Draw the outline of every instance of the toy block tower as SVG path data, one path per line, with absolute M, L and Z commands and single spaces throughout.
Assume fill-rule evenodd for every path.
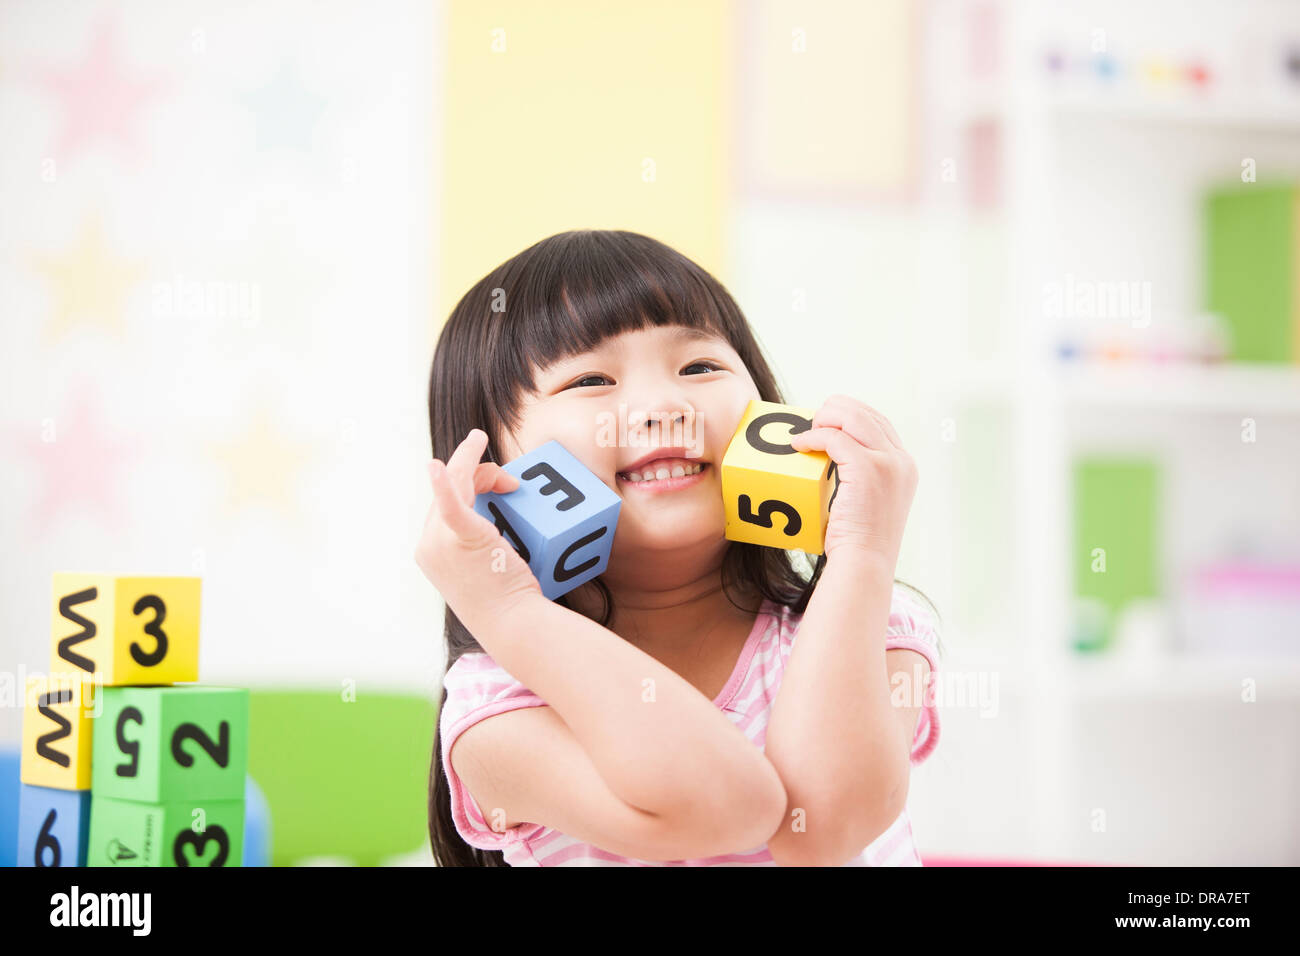
M 200 580 L 195 577 L 131 577 L 58 573 L 54 574 L 51 675 L 29 679 L 24 718 L 18 864 L 38 866 L 241 866 L 248 745 L 248 691 L 241 688 L 198 686 Z

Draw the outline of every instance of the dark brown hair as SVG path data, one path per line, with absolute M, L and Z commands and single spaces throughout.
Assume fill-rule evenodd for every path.
M 521 422 L 521 399 L 536 389 L 535 373 L 561 359 L 591 350 L 610 337 L 655 326 L 683 325 L 713 333 L 728 342 L 743 361 L 763 401 L 786 402 L 742 312 L 726 289 L 697 263 L 655 239 L 629 231 L 584 229 L 559 233 L 538 242 L 505 261 L 474 284 L 454 307 L 440 334 L 433 357 L 428 398 L 433 457 L 446 462 L 471 429 L 480 427 L 489 437 L 484 459 L 504 464 L 497 443 L 504 429 L 513 432 Z M 730 541 L 722 566 L 723 590 L 738 608 L 735 595 L 754 592 L 801 615 L 825 567 L 825 555 L 819 555 L 810 576 L 795 565 L 799 552 Z M 452 821 L 448 781 L 442 767 L 440 722 L 436 717 L 429 785 L 428 824 L 433 855 L 440 866 L 506 866 L 502 852 L 469 847 L 458 834 Z M 463 654 L 484 651 L 448 606 L 444 621 L 448 670 Z M 592 582 L 604 599 L 604 611 L 598 623 L 607 626 L 612 618 L 612 596 L 599 576 Z M 438 717 L 448 697 L 444 686 Z M 575 607 L 562 596 L 557 603 Z

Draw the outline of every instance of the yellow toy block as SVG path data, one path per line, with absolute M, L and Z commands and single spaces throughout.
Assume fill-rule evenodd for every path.
M 755 400 L 751 401 L 724 454 L 721 467 L 721 480 L 725 512 L 725 539 L 815 554 L 822 554 L 831 503 L 839 482 L 834 463 L 823 450 L 798 451 L 789 445 L 792 435 L 809 430 L 815 411 L 789 405 Z
M 98 705 L 95 683 L 78 673 L 31 677 L 27 679 L 23 721 L 23 743 L 20 766 L 20 781 L 25 784 L 65 790 L 88 790 L 91 786 L 93 716 Z
M 126 577 L 59 572 L 53 575 L 52 654 L 50 672 L 82 671 L 108 686 L 197 682 L 200 599 L 199 577 Z

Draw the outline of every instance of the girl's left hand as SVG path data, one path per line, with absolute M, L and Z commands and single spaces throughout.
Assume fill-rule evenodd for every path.
M 891 569 L 896 566 L 904 528 L 918 479 L 918 471 L 891 424 L 881 413 L 845 395 L 831 396 L 814 415 L 811 429 L 791 437 L 791 446 L 799 451 L 822 450 L 836 463 L 839 485 L 831 505 L 825 540 L 825 551 L 828 563 L 833 553 L 845 552 L 885 560 Z

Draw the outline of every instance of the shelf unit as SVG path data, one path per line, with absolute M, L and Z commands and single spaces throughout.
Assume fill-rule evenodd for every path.
M 1251 155 L 1275 174 L 1300 177 L 1300 92 L 1293 103 L 1258 102 L 1237 93 L 1217 97 L 1125 96 L 1112 86 L 1089 93 L 1059 89 L 1046 79 L 1040 51 L 1061 37 L 1087 40 L 1090 30 L 1104 24 L 1119 43 L 1151 38 L 1151 23 L 1129 23 L 1123 5 L 1099 2 L 1062 9 L 1053 4 L 951 0 L 934 4 L 933 22 L 945 24 L 929 81 L 938 101 L 937 138 L 959 157 L 973 127 L 996 127 L 999 201 L 966 212 L 958 220 L 1001 242 L 1006 272 L 994 343 L 974 357 L 949 355 L 952 374 L 940 391 L 954 409 L 980 405 L 999 410 L 1009 424 L 1012 525 L 1005 625 L 959 635 L 968 648 L 950 664 L 959 670 L 992 669 L 1004 677 L 1002 690 L 1025 701 L 1034 715 L 1026 758 L 1036 769 L 1023 803 L 1031 815 L 1032 853 L 1041 858 L 1089 859 L 1072 799 L 1080 790 L 1063 741 L 1077 739 L 1081 707 L 1099 702 L 1229 702 L 1249 675 L 1272 697 L 1300 701 L 1300 655 L 1276 657 L 1162 655 L 1087 658 L 1069 649 L 1073 573 L 1066 543 L 1072 539 L 1069 463 L 1077 449 L 1104 447 L 1113 429 L 1116 447 L 1132 447 L 1164 420 L 1186 429 L 1190 420 L 1254 416 L 1276 417 L 1293 461 L 1300 457 L 1300 366 L 1126 362 L 1100 364 L 1058 357 L 1055 325 L 1043 317 L 1043 283 L 1080 259 L 1079 273 L 1125 278 L 1153 273 L 1163 292 L 1165 318 L 1199 308 L 1197 236 L 1187 237 L 1201 189 L 1221 162 L 1223 182 L 1238 171 L 1234 155 Z M 996 75 L 964 76 L 969 23 L 992 12 L 998 28 L 989 38 L 1002 50 Z M 1266 6 L 1258 1 L 1218 7 L 1219 25 L 1201 24 L 1206 32 L 1239 30 Z M 1158 166 L 1165 172 L 1148 203 L 1141 200 L 1142 177 Z M 1130 154 L 1134 184 L 1102 167 Z M 1157 6 L 1134 16 L 1152 18 L 1174 15 L 1177 6 Z M 1300 727 L 1291 727 L 1291 749 L 1300 752 Z M 1124 220 L 1127 211 L 1170 222 Z M 1292 18 L 1292 38 L 1300 42 L 1300 18 Z M 995 635 L 1004 631 L 1017 635 L 1012 646 Z M 1109 249 L 1108 237 L 1134 230 Z M 972 311 L 963 321 L 980 325 Z
M 1239 412 L 1268 413 L 1300 417 L 1300 367 L 1247 366 L 1230 363 L 1200 366 L 1180 363 L 1143 363 L 1131 362 L 1090 365 L 1078 362 L 1060 363 L 1056 383 L 1062 403 L 1075 407 L 1167 409 L 1181 411 L 1201 410 L 1231 414 Z M 1015 373 L 1011 366 L 991 363 L 973 363 L 965 370 L 959 385 L 963 399 L 1010 400 Z

